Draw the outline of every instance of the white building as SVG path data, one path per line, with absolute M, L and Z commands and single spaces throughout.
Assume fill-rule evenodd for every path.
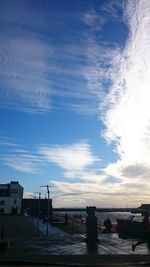
M 10 183 L 6 184 L 0 184 L 0 214 L 20 214 L 21 212 L 21 204 L 23 196 L 23 187 L 18 183 L 20 182 L 12 181 Z

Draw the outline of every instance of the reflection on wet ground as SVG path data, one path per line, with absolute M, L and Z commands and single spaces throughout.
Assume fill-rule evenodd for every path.
M 99 234 L 99 242 L 94 246 L 88 246 L 85 241 L 85 234 L 69 234 L 55 227 L 51 227 L 49 224 L 49 234 L 50 235 L 46 236 L 46 226 L 41 220 L 38 226 L 37 221 L 36 219 L 31 222 L 39 229 L 42 234 L 36 237 L 28 238 L 28 237 L 23 239 L 21 238 L 16 239 L 12 247 L 14 248 L 22 248 L 23 250 L 28 249 L 28 253 L 30 254 L 34 253 L 39 255 L 78 255 L 97 254 L 102 255 L 111 254 L 111 255 L 115 254 L 122 255 L 129 254 L 133 254 L 131 246 L 132 246 L 132 242 L 135 242 L 135 240 L 129 239 L 120 239 L 117 234 Z M 137 248 L 134 254 L 148 254 L 148 250 L 145 243 Z
M 100 236 L 99 237 L 99 241 L 97 245 L 93 246 L 88 246 L 85 241 L 85 235 L 77 235 L 73 237 L 65 238 L 54 237 L 50 237 L 42 239 L 43 238 L 35 238 L 30 240 L 28 239 L 23 241 L 19 241 L 18 244 L 16 242 L 16 246 L 27 247 L 29 248 L 32 254 L 33 249 L 37 254 L 46 255 L 46 254 L 51 255 L 74 255 L 97 254 L 103 255 L 108 254 L 121 254 L 119 255 L 128 254 L 133 254 L 132 250 L 131 247 L 133 240 L 125 240 L 118 238 L 117 234 L 107 235 L 109 234 L 104 234 Z M 147 246 L 144 244 L 139 247 L 137 247 L 136 251 L 134 254 L 148 254 Z
M 41 221 L 37 225 L 37 219 L 33 219 L 27 218 L 30 222 L 30 226 L 34 228 L 36 227 L 37 235 L 30 236 L 24 235 L 25 236 L 10 237 L 10 246 L 6 252 L 1 252 L 1 258 L 8 258 L 15 259 L 16 257 L 21 259 L 35 256 L 36 257 L 44 257 L 54 255 L 119 255 L 149 255 L 148 250 L 145 243 L 137 248 L 134 254 L 131 247 L 132 243 L 136 240 L 126 239 L 120 239 L 117 234 L 99 234 L 99 242 L 94 246 L 87 246 L 85 239 L 86 238 L 85 234 L 69 234 L 55 227 L 49 226 L 48 236 L 46 236 L 46 225 Z M 29 221 L 28 226 L 29 228 Z M 34 231 L 35 234 L 35 228 Z

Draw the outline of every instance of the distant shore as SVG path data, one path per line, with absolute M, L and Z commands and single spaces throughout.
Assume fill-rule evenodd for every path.
M 99 212 L 126 212 L 139 213 L 142 211 L 138 208 L 96 208 L 96 211 Z M 56 212 L 81 212 L 85 211 L 86 213 L 86 208 L 53 208 L 53 211 Z

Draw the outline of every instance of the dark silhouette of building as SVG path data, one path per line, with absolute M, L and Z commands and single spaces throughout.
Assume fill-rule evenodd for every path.
M 18 181 L 11 181 L 10 183 L 4 184 L 0 184 L 0 214 L 20 214 L 21 212 L 21 205 L 23 194 L 23 188 L 19 183 Z
M 137 208 L 143 210 L 150 211 L 150 204 L 141 204 L 141 206 Z
M 48 213 L 48 205 L 49 207 L 49 216 L 51 216 L 53 212 L 52 201 L 52 199 L 49 199 L 49 206 L 48 203 L 48 199 L 42 199 L 41 197 L 40 201 L 37 197 L 36 199 L 32 198 L 25 198 L 27 199 L 22 199 L 22 213 L 26 213 L 33 216 L 42 218 L 47 217 Z

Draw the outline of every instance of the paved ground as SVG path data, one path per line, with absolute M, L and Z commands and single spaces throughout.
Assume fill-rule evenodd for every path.
M 143 244 L 137 247 L 134 253 L 132 251 L 132 243 L 137 241 L 130 239 L 120 239 L 117 234 L 100 234 L 99 237 L 99 242 L 94 250 L 88 247 L 85 241 L 86 235 L 84 234 L 79 234 L 73 235 L 66 233 L 55 227 L 53 227 L 49 226 L 49 236 L 47 239 L 46 243 L 49 246 L 45 246 L 45 251 L 49 251 L 49 254 L 58 255 L 80 255 L 91 254 L 91 253 L 104 255 L 107 254 L 116 254 L 120 255 L 133 254 L 139 254 L 144 255 L 149 254 L 146 244 Z M 42 221 L 41 220 L 39 224 L 38 227 L 35 219 L 33 222 L 40 230 L 43 234 L 46 234 L 46 225 L 42 223 Z M 44 247 L 44 242 L 46 241 L 42 241 L 42 247 Z M 78 222 L 77 225 L 78 227 Z
M 6 238 L 10 238 L 10 239 L 14 238 L 27 237 L 36 237 L 41 235 L 40 231 L 35 227 L 33 225 L 31 221 L 28 217 L 23 216 L 19 215 L 14 216 L 12 215 L 0 215 L 0 229 L 1 231 L 1 227 L 4 226 L 4 234 Z
M 0 217 L 0 225 L 4 224 L 4 220 L 6 220 L 5 225 L 6 230 L 7 228 L 7 237 L 10 241 L 9 249 L 5 252 L 0 252 L 0 260 L 6 260 L 13 261 L 17 259 L 19 261 L 45 261 L 49 263 L 57 262 L 59 264 L 67 261 L 72 263 L 74 262 L 78 263 L 98 264 L 106 262 L 106 263 L 121 262 L 126 264 L 129 263 L 150 262 L 149 253 L 145 244 L 138 246 L 134 254 L 131 249 L 132 240 L 125 240 L 118 238 L 117 234 L 101 234 L 99 237 L 99 242 L 95 248 L 88 247 L 85 241 L 85 234 L 77 234 L 73 235 L 66 233 L 55 227 L 49 226 L 49 234 L 50 235 L 46 236 L 46 224 L 43 224 L 41 220 L 38 227 L 38 223 L 37 219 L 31 219 L 27 217 L 18 216 L 14 217 L 5 216 L 5 219 Z

